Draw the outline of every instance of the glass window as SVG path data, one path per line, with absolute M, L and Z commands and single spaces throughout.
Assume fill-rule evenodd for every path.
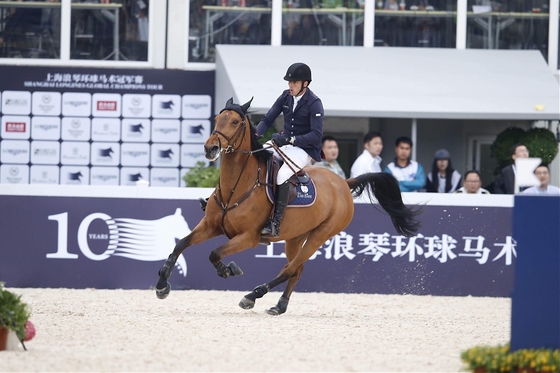
M 456 48 L 456 15 L 457 5 L 455 0 L 415 0 L 411 1 L 399 0 L 380 0 L 375 2 L 376 6 L 375 15 L 375 26 L 374 45 L 381 46 L 420 47 L 443 48 Z
M 189 62 L 215 62 L 215 44 L 271 44 L 271 5 L 269 0 L 192 0 L 190 4 L 189 39 Z
M 283 0 L 282 31 L 282 45 L 348 45 L 347 28 L 347 3 L 342 0 Z
M 35 1 L 31 2 L 15 1 L 11 2 L 1 1 L 0 6 L 0 57 L 9 58 L 35 58 L 58 59 L 60 55 L 60 2 L 48 1 Z
M 548 38 L 549 16 L 548 0 L 516 1 L 498 1 L 468 0 L 467 19 L 467 48 L 494 49 L 539 49 L 546 60 L 548 57 Z
M 71 23 L 71 38 L 70 59 L 109 60 L 147 61 L 148 57 L 149 15 L 149 0 L 72 0 Z

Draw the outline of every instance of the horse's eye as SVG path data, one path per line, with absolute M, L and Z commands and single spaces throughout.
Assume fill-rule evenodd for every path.
M 239 121 L 237 120 L 235 120 L 231 123 L 235 126 L 237 126 L 239 123 Z

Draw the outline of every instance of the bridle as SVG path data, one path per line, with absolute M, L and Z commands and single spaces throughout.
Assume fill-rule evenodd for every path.
M 241 124 L 236 131 L 231 137 L 226 136 L 225 134 L 215 128 L 211 133 L 217 135 L 220 148 L 225 154 L 231 153 L 238 150 L 236 149 L 242 145 L 244 139 L 243 135 L 246 127 L 246 118 L 244 115 Z M 228 144 L 227 148 L 223 149 L 220 136 L 226 140 Z M 237 142 L 241 136 L 241 141 L 237 147 Z

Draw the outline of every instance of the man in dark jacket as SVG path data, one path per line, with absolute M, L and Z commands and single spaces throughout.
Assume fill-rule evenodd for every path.
M 287 205 L 289 188 L 288 181 L 293 174 L 292 167 L 296 170 L 305 166 L 313 159 L 321 162 L 321 152 L 323 129 L 323 122 L 324 112 L 322 102 L 308 87 L 312 80 L 310 67 L 303 63 L 294 63 L 288 69 L 284 78 L 288 83 L 289 88 L 283 92 L 257 126 L 257 135 L 263 135 L 271 127 L 278 116 L 282 113 L 284 118 L 284 125 L 283 132 L 272 135 L 272 141 L 279 147 L 284 154 L 296 164 L 291 167 L 285 162 L 279 171 L 277 181 L 275 210 L 272 219 L 268 221 L 260 233 L 264 235 L 278 236 L 280 223 Z M 280 157 L 271 149 L 276 157 Z
M 529 158 L 529 152 L 526 146 L 522 144 L 515 144 L 511 149 L 510 153 L 514 163 L 502 168 L 499 178 L 495 181 L 493 193 L 496 194 L 515 194 L 515 176 L 516 178 L 515 160 L 518 158 Z

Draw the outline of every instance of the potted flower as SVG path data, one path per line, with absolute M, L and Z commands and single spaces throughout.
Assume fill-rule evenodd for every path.
M 4 350 L 6 347 L 6 343 L 8 332 L 11 331 L 15 332 L 25 349 L 24 341 L 30 340 L 34 336 L 35 332 L 33 325 L 29 322 L 30 312 L 27 304 L 22 301 L 21 297 L 5 289 L 4 284 L 0 281 L 0 350 Z

